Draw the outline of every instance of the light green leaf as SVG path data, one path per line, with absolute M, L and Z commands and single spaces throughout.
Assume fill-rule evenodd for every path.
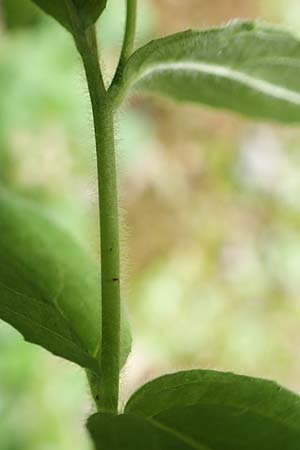
M 99 374 L 99 368 L 97 354 L 101 347 L 101 312 L 100 289 L 100 269 L 94 260 L 69 233 L 53 221 L 35 205 L 0 187 L 0 318 L 13 326 L 22 333 L 27 341 L 40 345 L 55 354 L 78 364 Z M 130 342 L 128 325 L 124 319 L 122 335 L 122 362 L 124 362 L 130 350 Z
M 273 27 L 259 23 L 235 21 L 223 27 L 204 31 L 187 31 L 153 41 L 137 51 L 130 59 L 125 69 L 121 90 L 125 91 L 128 86 L 133 85 L 136 89 L 167 96 L 176 100 L 204 104 L 217 108 L 225 108 L 251 117 L 272 119 L 284 122 L 300 122 L 300 39 L 278 27 Z
M 74 20 L 79 23 L 81 23 L 85 28 L 96 22 L 98 18 L 106 7 L 107 0 L 33 0 L 38 6 L 48 14 L 52 16 L 71 32 L 72 32 L 74 24 Z
M 156 427 L 160 428 L 181 440 L 192 448 L 210 450 L 267 450 L 300 449 L 300 397 L 270 381 L 231 374 L 211 371 L 199 371 L 195 370 L 164 376 L 147 384 L 137 391 L 129 401 L 125 409 L 125 413 L 137 415 L 143 417 Z M 164 446 L 152 447 L 163 450 Z

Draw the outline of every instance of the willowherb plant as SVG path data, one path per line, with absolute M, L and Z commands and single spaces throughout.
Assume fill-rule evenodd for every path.
M 167 96 L 179 101 L 191 102 L 227 109 L 253 117 L 291 123 L 300 121 L 300 39 L 279 28 L 255 22 L 234 21 L 223 27 L 201 31 L 186 31 L 153 41 L 133 53 L 136 18 L 137 0 L 127 0 L 127 18 L 121 55 L 115 75 L 107 88 L 103 79 L 98 53 L 95 23 L 110 0 L 32 0 L 71 33 L 84 66 L 93 112 L 97 158 L 101 248 L 101 269 L 69 235 L 34 205 L 1 188 L 0 193 L 0 294 L 0 317 L 21 332 L 26 340 L 39 345 L 59 356 L 75 363 L 85 369 L 98 413 L 88 419 L 87 427 L 97 450 L 300 450 L 300 398 L 270 381 L 214 371 L 200 370 L 187 371 L 161 377 L 141 387 L 129 400 L 122 411 L 119 404 L 119 373 L 129 354 L 131 345 L 130 329 L 121 305 L 120 288 L 118 201 L 115 147 L 114 117 L 124 98 L 133 89 Z

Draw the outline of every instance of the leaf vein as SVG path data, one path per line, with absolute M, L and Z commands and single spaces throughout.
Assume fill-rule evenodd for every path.
M 141 74 L 137 77 L 135 81 L 140 81 L 151 76 L 156 73 L 162 73 L 168 71 L 178 71 L 199 72 L 205 75 L 209 75 L 235 81 L 239 83 L 255 90 L 263 94 L 268 95 L 274 98 L 292 103 L 296 105 L 300 105 L 300 93 L 294 91 L 278 85 L 273 84 L 265 80 L 248 75 L 242 71 L 235 70 L 231 68 L 209 63 L 190 61 L 177 61 L 169 62 L 157 64 L 149 67 Z

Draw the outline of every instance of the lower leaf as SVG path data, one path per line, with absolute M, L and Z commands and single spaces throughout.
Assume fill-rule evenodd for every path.
M 92 416 L 88 422 L 88 429 L 95 445 L 96 450 L 189 450 L 193 448 L 197 448 L 203 450 L 209 450 L 203 447 L 192 447 L 177 437 L 160 427 L 159 425 L 153 424 L 143 418 L 132 415 L 123 414 L 118 416 L 110 414 L 99 413 Z
M 188 371 L 162 377 L 147 384 L 137 391 L 127 404 L 124 415 L 118 416 L 98 414 L 89 419 L 88 428 L 98 450 L 185 450 L 189 449 L 210 450 L 300 450 L 300 397 L 270 381 L 231 374 L 211 371 Z

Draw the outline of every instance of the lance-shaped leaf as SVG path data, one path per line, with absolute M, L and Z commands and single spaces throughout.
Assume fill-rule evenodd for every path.
M 237 21 L 221 28 L 204 31 L 187 31 L 153 41 L 137 51 L 130 59 L 125 69 L 122 90 L 133 84 L 136 89 L 167 96 L 176 100 L 204 104 L 217 108 L 224 108 L 256 118 L 272 119 L 284 122 L 300 122 L 300 39 L 279 28 L 253 22 L 241 22 Z
M 15 327 L 27 341 L 40 345 L 55 354 L 91 370 L 95 373 L 99 373 L 98 354 L 101 348 L 101 316 L 100 269 L 94 260 L 66 230 L 54 222 L 34 204 L 24 200 L 0 187 L 0 318 Z M 129 328 L 124 319 L 122 334 L 122 364 L 125 360 L 130 350 Z
M 107 0 L 33 0 L 38 6 L 48 14 L 52 16 L 71 32 L 72 32 L 74 26 L 74 22 L 82 24 L 85 28 L 96 22 L 106 6 Z

